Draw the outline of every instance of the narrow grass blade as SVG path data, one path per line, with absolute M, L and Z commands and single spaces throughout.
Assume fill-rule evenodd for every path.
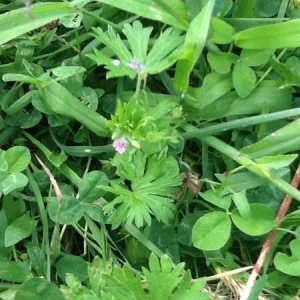
M 229 130 L 237 128 L 241 128 L 249 126 L 254 125 L 265 123 L 288 118 L 298 116 L 300 115 L 300 108 L 295 108 L 297 109 L 292 109 L 266 114 L 255 116 L 248 117 L 241 119 L 234 120 L 214 125 L 212 125 L 202 128 L 196 128 L 189 125 L 183 128 L 187 131 L 181 134 L 183 138 L 188 139 L 197 137 L 201 135 L 208 135 L 217 134 Z M 252 145 L 248 147 L 252 149 Z
M 128 232 L 147 248 L 156 255 L 161 258 L 164 254 L 158 247 L 154 244 L 138 229 L 133 225 L 126 225 L 125 228 Z
M 204 143 L 214 148 L 232 159 L 237 162 L 242 166 L 262 178 L 268 180 L 272 184 L 287 194 L 291 196 L 300 202 L 300 192 L 285 181 L 271 173 L 269 169 L 251 160 L 248 156 L 227 144 L 220 140 L 212 136 L 200 136 L 197 138 Z
M 188 86 L 190 73 L 191 73 L 196 62 L 200 56 L 204 47 L 206 43 L 208 32 L 209 31 L 211 18 L 215 2 L 215 0 L 209 0 L 199 14 L 194 18 L 189 27 L 186 36 L 183 52 L 178 61 L 176 67 L 174 82 L 175 88 L 181 92 L 185 92 Z
M 240 151 L 254 158 L 269 155 L 275 155 L 282 154 L 288 152 L 295 151 L 299 151 L 300 147 L 300 138 L 299 134 L 300 128 L 300 118 L 294 121 L 276 131 L 257 142 L 246 147 Z
M 50 129 L 50 133 L 53 140 L 58 147 L 65 153 L 72 156 L 79 157 L 88 157 L 94 155 L 100 154 L 101 153 L 114 151 L 114 150 L 111 144 L 102 146 L 92 146 L 88 145 L 84 146 L 69 146 L 61 144 L 57 139 L 54 133 Z
M 42 241 L 42 248 L 45 253 L 47 261 L 46 265 L 45 276 L 46 274 L 46 278 L 49 282 L 51 279 L 51 270 L 50 251 L 49 230 L 49 226 L 47 214 L 46 209 L 44 204 L 44 200 L 42 196 L 41 192 L 37 183 L 29 169 L 28 167 L 26 170 L 26 174 L 29 180 L 29 185 L 32 191 L 37 202 L 37 205 L 40 213 L 40 217 L 42 225 L 42 230 L 43 234 Z

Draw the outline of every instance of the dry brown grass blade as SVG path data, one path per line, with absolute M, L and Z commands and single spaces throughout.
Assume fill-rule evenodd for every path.
M 60 189 L 53 175 L 49 169 L 41 160 L 37 155 L 35 155 L 37 160 L 42 167 L 45 172 L 49 178 L 52 185 L 54 189 L 59 205 L 61 204 L 62 200 L 62 194 Z
M 268 236 L 263 246 L 259 256 L 254 267 L 245 287 L 241 295 L 240 300 L 248 300 L 254 285 L 257 277 L 258 277 L 264 262 L 273 242 L 276 235 L 276 228 Z M 279 223 L 286 214 L 289 208 L 292 201 L 292 197 L 290 195 L 286 195 L 283 200 L 275 220 L 277 224 Z M 293 178 L 291 185 L 296 188 L 299 186 L 300 180 L 300 165 L 299 165 Z

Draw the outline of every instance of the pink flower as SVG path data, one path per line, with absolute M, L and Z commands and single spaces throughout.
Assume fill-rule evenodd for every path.
M 128 145 L 126 140 L 124 139 L 126 138 L 119 138 L 121 139 L 117 139 L 112 143 L 114 144 L 112 144 L 114 148 L 118 153 L 123 154 L 126 150 Z

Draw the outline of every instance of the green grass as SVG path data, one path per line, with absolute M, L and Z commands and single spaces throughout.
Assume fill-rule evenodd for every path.
M 103 1 L 76 0 L 50 2 L 40 1 L 30 2 L 4 1 L 0 6 L 0 146 L 0 299 L 94 299 L 208 299 L 214 298 L 269 299 L 298 299 L 300 286 L 299 259 L 299 190 L 291 182 L 299 161 L 300 70 L 299 5 L 297 1 L 171 0 L 134 0 Z M 259 279 L 248 277 L 263 247 L 268 251 L 261 264 L 262 270 Z M 274 220 L 285 195 L 289 195 L 294 199 L 283 219 Z M 265 244 L 267 237 L 274 229 L 276 234 L 271 244 Z

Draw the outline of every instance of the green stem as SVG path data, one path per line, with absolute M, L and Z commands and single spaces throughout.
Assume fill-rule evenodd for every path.
M 135 96 L 138 101 L 139 98 L 139 94 L 141 87 L 141 83 L 142 79 L 140 74 L 138 74 L 136 88 L 135 92 Z
M 117 31 L 121 33 L 122 29 L 123 28 L 119 25 L 114 24 L 116 23 L 110 22 L 110 21 L 106 19 L 101 17 L 98 15 L 87 10 L 83 8 L 81 8 L 80 11 L 89 16 L 93 18 L 101 24 L 108 26 L 110 26 Z
M 255 87 L 258 87 L 260 83 L 264 81 L 273 69 L 272 67 L 269 67 L 257 82 L 256 81 Z M 287 48 L 286 48 L 284 49 L 283 49 L 277 57 L 278 60 L 284 55 L 287 50 Z

